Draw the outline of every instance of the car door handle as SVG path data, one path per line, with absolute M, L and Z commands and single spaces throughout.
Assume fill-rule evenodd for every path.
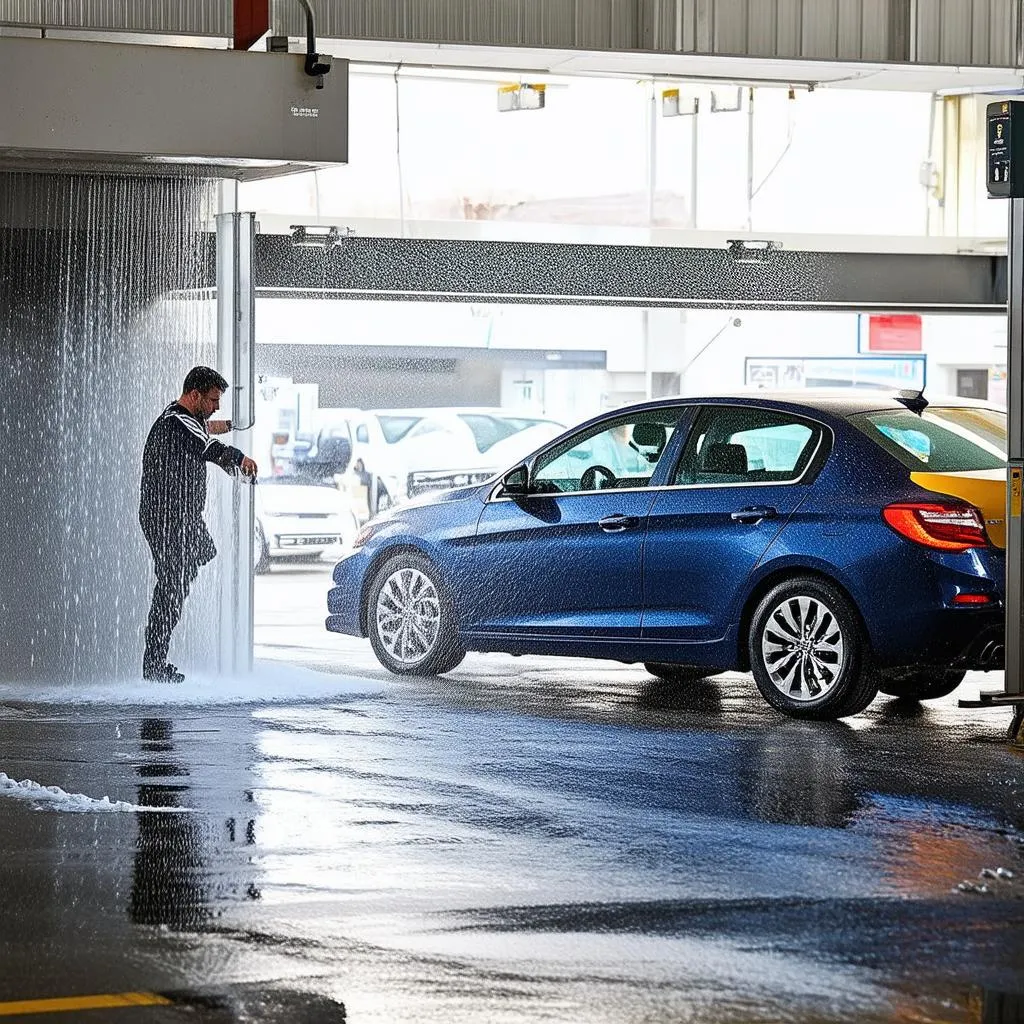
M 764 520 L 776 517 L 778 513 L 776 509 L 771 507 L 748 507 L 730 513 L 732 521 L 742 523 L 756 524 Z
M 635 516 L 630 516 L 619 514 L 614 514 L 599 520 L 598 525 L 601 530 L 607 533 L 616 533 L 635 528 L 639 525 L 639 518 Z

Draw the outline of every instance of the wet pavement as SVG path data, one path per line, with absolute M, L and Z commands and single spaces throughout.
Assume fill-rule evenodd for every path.
M 796 723 L 764 707 L 749 678 L 733 675 L 684 689 L 656 682 L 640 668 L 559 659 L 471 656 L 446 679 L 398 680 L 379 669 L 365 642 L 327 635 L 320 626 L 328 573 L 322 567 L 272 573 L 257 580 L 259 665 L 248 704 L 236 685 L 163 699 L 135 686 L 116 707 L 107 690 L 29 703 L 12 687 L 0 687 L 0 904 L 0 1016 L 10 1002 L 133 992 L 162 1003 L 54 1012 L 59 1021 L 586 1021 L 631 1024 L 667 1021 L 1020 1021 L 1024 1016 L 1024 757 L 1002 739 L 1009 712 L 957 710 L 954 696 L 920 707 L 880 698 L 862 715 L 843 723 Z M 979 675 L 964 683 L 963 694 L 994 682 Z

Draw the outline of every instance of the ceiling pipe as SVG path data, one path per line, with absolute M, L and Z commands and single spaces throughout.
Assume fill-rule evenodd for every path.
M 298 0 L 306 13 L 307 44 L 304 68 L 307 75 L 317 78 L 316 88 L 321 90 L 324 86 L 323 77 L 331 70 L 333 59 L 331 55 L 316 53 L 316 37 L 314 15 L 309 0 Z

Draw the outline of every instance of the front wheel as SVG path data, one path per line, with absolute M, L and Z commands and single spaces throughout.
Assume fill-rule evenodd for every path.
M 752 674 L 761 694 L 771 706 L 795 718 L 831 720 L 859 713 L 869 705 L 878 692 L 878 677 L 871 667 L 869 644 L 857 613 L 845 595 L 829 581 L 812 577 L 797 577 L 778 584 L 759 603 L 752 618 L 749 639 L 749 654 Z
M 956 690 L 963 681 L 966 675 L 965 671 L 917 670 L 903 675 L 884 677 L 879 688 L 884 694 L 908 701 L 918 701 L 936 699 L 946 696 Z
M 378 661 L 392 673 L 425 676 L 442 674 L 456 667 L 464 659 L 465 651 L 459 640 L 453 603 L 436 566 L 426 557 L 416 552 L 405 552 L 386 562 L 377 573 L 367 598 L 366 621 L 371 644 Z

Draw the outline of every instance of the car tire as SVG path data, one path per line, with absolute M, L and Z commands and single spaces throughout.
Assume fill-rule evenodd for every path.
M 835 585 L 818 577 L 794 577 L 775 586 L 759 603 L 752 617 L 748 641 L 749 659 L 755 682 L 764 699 L 773 707 L 796 719 L 832 720 L 856 714 L 867 707 L 878 693 L 879 678 L 871 663 L 871 653 L 865 630 L 853 605 Z
M 667 682 L 680 685 L 699 682 L 709 676 L 719 674 L 720 670 L 713 668 L 662 663 L 644 663 L 645 669 L 652 675 Z
M 378 481 L 376 498 L 375 502 L 374 515 L 377 515 L 392 507 L 393 503 L 392 499 L 386 487 Z
M 261 521 L 256 520 L 254 528 L 253 551 L 253 573 L 258 574 L 264 574 L 270 571 L 270 562 L 269 551 Z
M 381 664 L 394 674 L 428 676 L 440 675 L 456 667 L 466 656 L 458 635 L 453 601 L 437 567 L 425 556 L 417 552 L 403 552 L 382 565 L 369 588 L 365 610 L 367 629 L 374 653 Z
M 966 671 L 918 670 L 904 675 L 883 677 L 879 689 L 881 693 L 900 699 L 910 701 L 921 701 L 941 698 L 955 691 L 963 681 L 966 675 Z

